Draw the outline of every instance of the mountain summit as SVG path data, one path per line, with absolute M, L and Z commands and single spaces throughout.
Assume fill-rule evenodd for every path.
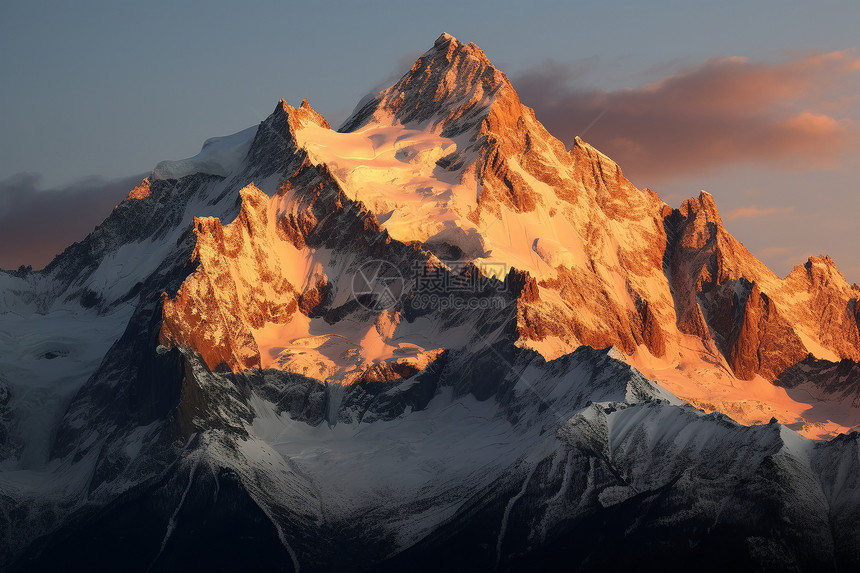
M 102 570 L 265 569 L 317 571 L 576 568 L 746 569 L 851 570 L 860 567 L 855 541 L 860 530 L 860 442 L 854 429 L 860 424 L 860 289 L 849 286 L 828 257 L 813 257 L 780 279 L 726 231 L 712 195 L 704 192 L 675 208 L 629 181 L 615 162 L 578 137 L 569 150 L 540 124 L 480 48 L 443 34 L 398 82 L 364 103 L 337 132 L 305 100 L 297 108 L 282 100 L 258 126 L 206 142 L 192 159 L 162 162 L 86 239 L 69 247 L 41 272 L 0 272 L 0 535 L 0 566 L 9 570 L 90 569 Z
M 491 115 L 496 116 L 511 111 L 518 112 L 520 102 L 516 93 L 505 75 L 491 64 L 481 49 L 473 44 L 463 44 L 448 34 L 443 34 L 436 41 L 433 48 L 420 57 L 403 78 L 358 109 L 344 124 L 340 131 L 354 132 L 371 123 L 389 123 L 393 119 L 405 125 L 412 124 L 419 125 L 447 137 L 453 137 L 476 128 Z

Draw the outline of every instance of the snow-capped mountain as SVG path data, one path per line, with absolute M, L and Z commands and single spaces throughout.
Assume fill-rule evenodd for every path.
M 41 272 L 0 271 L 0 564 L 11 570 L 232 570 L 242 568 L 305 571 L 602 569 L 607 568 L 852 570 L 860 566 L 860 439 L 860 408 L 857 363 L 860 358 L 860 287 L 848 285 L 829 257 L 811 258 L 782 280 L 725 231 L 713 197 L 704 192 L 675 209 L 628 181 L 613 161 L 578 138 L 570 150 L 547 132 L 479 48 L 443 34 L 397 83 L 361 104 L 337 132 L 305 101 L 297 108 L 282 101 L 259 126 L 207 142 L 195 158 L 162 162 L 83 242 L 72 245 Z

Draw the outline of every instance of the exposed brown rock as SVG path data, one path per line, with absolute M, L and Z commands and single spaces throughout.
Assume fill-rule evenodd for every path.
M 375 383 L 390 382 L 410 377 L 420 372 L 420 368 L 413 363 L 400 360 L 402 361 L 393 361 L 376 364 L 364 371 L 355 383 Z
M 793 318 L 804 323 L 807 333 L 819 339 L 823 346 L 830 349 L 839 357 L 860 361 L 860 334 L 858 327 L 856 304 L 856 292 L 851 289 L 829 256 L 810 257 L 805 264 L 796 266 L 784 281 L 783 289 L 785 296 L 804 299 L 792 311 Z
M 735 327 L 728 341 L 728 361 L 737 377 L 748 380 L 759 374 L 768 379 L 773 380 L 784 370 L 802 360 L 808 354 L 799 338 L 788 323 L 784 320 L 773 301 L 766 295 L 761 292 L 757 284 L 753 283 L 750 291 L 742 305 L 743 309 L 739 323 Z
M 640 297 L 637 292 L 636 303 L 637 313 L 631 316 L 631 331 L 637 344 L 644 344 L 652 355 L 659 357 L 665 356 L 667 347 L 666 341 L 667 335 L 661 325 L 659 320 L 654 314 L 648 301 Z
M 539 301 L 539 296 L 537 284 L 534 278 L 530 276 L 528 272 L 513 268 L 509 272 L 505 280 L 506 286 L 511 292 L 518 293 L 519 301 L 527 303 L 533 303 Z
M 541 305 L 530 305 L 520 300 L 522 332 L 534 332 L 541 338 L 549 336 L 575 340 L 580 344 L 601 348 L 617 346 L 632 355 L 637 345 L 645 339 L 641 331 L 641 316 L 637 313 L 633 314 L 634 320 L 639 326 L 639 330 L 634 336 L 634 327 L 630 320 L 630 314 L 613 297 L 596 275 L 586 271 L 578 271 L 560 268 L 556 279 L 541 281 L 540 286 L 557 292 L 570 308 L 588 310 L 588 312 L 561 314 L 559 309 Z M 655 337 L 652 324 L 648 339 Z
M 149 178 L 144 178 L 139 185 L 138 185 L 131 190 L 127 198 L 128 199 L 143 199 L 150 196 L 150 182 Z
M 331 284 L 327 281 L 325 277 L 320 277 L 316 284 L 307 288 L 300 296 L 298 300 L 298 308 L 304 314 L 311 317 L 316 316 L 330 297 L 332 292 Z
M 199 262 L 197 269 L 183 284 L 173 299 L 165 299 L 163 310 L 162 344 L 187 346 L 199 352 L 210 369 L 224 367 L 236 371 L 260 367 L 260 356 L 251 329 L 261 327 L 267 322 L 286 323 L 298 308 L 295 288 L 278 270 L 270 265 L 271 257 L 266 255 L 265 249 L 273 247 L 267 233 L 267 217 L 268 197 L 252 185 L 241 190 L 241 210 L 232 223 L 225 226 L 216 218 L 195 218 L 196 247 L 192 259 Z M 240 272 L 236 266 L 243 263 L 244 267 Z M 276 298 L 269 293 L 278 293 Z
M 647 189 L 640 191 L 625 177 L 617 164 L 577 136 L 570 153 L 575 166 L 575 177 L 582 186 L 594 192 L 598 205 L 605 215 L 617 220 L 650 214 L 653 207 L 649 202 L 630 200 L 643 193 L 658 201 L 656 194 Z

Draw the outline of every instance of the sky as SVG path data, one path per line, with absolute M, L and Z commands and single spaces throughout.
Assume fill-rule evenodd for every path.
M 860 149 L 857 124 L 860 119 L 860 55 L 855 25 L 860 21 L 860 2 L 726 1 L 705 6 L 688 1 L 494 2 L 242 2 L 49 2 L 4 0 L 0 10 L 0 267 L 42 266 L 69 243 L 84 238 L 158 161 L 193 156 L 208 137 L 230 134 L 262 121 L 282 97 L 296 106 L 304 97 L 334 125 L 340 124 L 363 95 L 395 82 L 443 31 L 480 46 L 495 65 L 509 76 L 525 104 L 535 108 L 537 118 L 569 147 L 577 134 L 615 159 L 635 185 L 653 189 L 673 208 L 704 189 L 714 194 L 728 230 L 781 276 L 811 255 L 829 253 L 850 282 L 860 282 L 860 251 L 855 247 L 860 199 Z

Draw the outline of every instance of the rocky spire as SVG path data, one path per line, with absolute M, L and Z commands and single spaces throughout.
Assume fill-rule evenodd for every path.
M 294 133 L 303 126 L 314 125 L 328 129 L 331 127 L 323 116 L 314 110 L 305 98 L 297 109 L 281 98 L 273 111 L 259 126 L 249 150 L 246 163 L 248 167 L 247 180 L 261 180 L 276 170 L 286 173 L 290 168 L 295 169 L 295 160 L 304 158 L 304 153 L 298 153 Z

